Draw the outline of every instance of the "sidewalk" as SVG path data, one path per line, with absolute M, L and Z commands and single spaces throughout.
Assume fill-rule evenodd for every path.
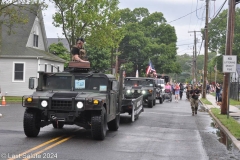
M 222 124 L 214 115 L 211 111 L 211 108 L 219 108 L 220 110 L 220 106 L 217 105 L 216 102 L 215 96 L 211 95 L 212 94 L 207 94 L 206 97 L 206 99 L 212 103 L 212 105 L 207 105 L 203 104 L 204 107 L 205 105 L 205 109 L 209 110 L 208 111 L 215 120 L 219 127 L 224 130 L 225 134 L 229 135 L 228 136 L 239 150 L 240 150 L 240 141 L 237 140 L 223 124 L 222 126 Z M 229 116 L 234 117 L 240 117 L 240 110 L 239 108 L 235 106 L 229 105 Z M 240 121 L 235 120 L 239 123 L 240 123 Z
M 212 105 L 204 105 L 209 108 L 207 109 L 215 108 L 219 108 L 220 110 L 220 106 L 217 105 L 216 102 L 215 96 L 214 96 L 210 94 L 206 94 L 206 99 L 212 103 Z M 236 117 L 240 117 L 240 110 L 239 108 L 235 106 L 229 105 L 229 116 Z

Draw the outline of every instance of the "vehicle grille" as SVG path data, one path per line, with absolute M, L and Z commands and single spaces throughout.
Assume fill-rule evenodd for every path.
M 79 94 L 77 93 L 55 93 L 53 96 L 53 98 L 70 98 L 75 97 Z
M 52 100 L 52 101 L 51 109 L 58 110 L 72 110 L 72 101 L 66 101 L 56 100 Z

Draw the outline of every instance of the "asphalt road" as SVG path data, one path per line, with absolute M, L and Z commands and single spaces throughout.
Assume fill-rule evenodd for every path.
M 23 131 L 23 118 L 24 108 L 19 104 L 11 104 L 8 106 L 0 106 L 0 113 L 3 115 L 0 118 L 0 159 L 49 159 L 72 160 L 135 160 L 217 160 L 240 159 L 240 152 L 233 147 L 227 148 L 224 144 L 219 141 L 218 131 L 211 126 L 213 123 L 212 119 L 207 112 L 198 112 L 198 115 L 194 116 L 191 115 L 190 103 L 185 99 L 178 102 L 165 102 L 162 104 L 157 103 L 153 108 L 145 108 L 145 110 L 135 122 L 130 122 L 130 118 L 127 114 L 121 115 L 121 122 L 119 130 L 115 132 L 108 131 L 104 141 L 98 141 L 92 140 L 90 132 L 83 129 L 77 126 L 66 126 L 62 129 L 55 129 L 50 125 L 42 128 L 37 138 L 27 138 Z

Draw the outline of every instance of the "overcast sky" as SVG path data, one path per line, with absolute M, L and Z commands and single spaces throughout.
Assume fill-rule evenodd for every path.
M 192 31 L 200 31 L 205 26 L 206 4 L 206 0 L 120 0 L 119 9 L 128 8 L 132 10 L 135 8 L 143 7 L 148 9 L 150 13 L 157 12 L 162 12 L 165 18 L 170 25 L 175 27 L 176 32 L 177 36 L 177 46 L 178 48 L 177 53 L 180 55 L 186 53 L 192 55 L 193 51 L 194 39 L 193 33 L 189 33 Z M 52 15 L 54 14 L 55 10 L 54 6 L 49 3 L 49 8 L 44 12 L 44 20 L 47 36 L 48 38 L 52 38 L 63 37 L 61 30 L 61 28 L 55 28 L 52 24 Z M 210 0 L 209 5 L 209 21 L 215 16 L 223 4 L 224 4 L 225 0 Z M 197 52 L 199 53 L 202 40 L 200 32 L 197 32 L 197 37 L 198 41 Z M 205 53 L 204 52 L 204 43 L 201 48 L 201 54 Z M 228 8 L 228 0 L 225 4 L 223 9 Z

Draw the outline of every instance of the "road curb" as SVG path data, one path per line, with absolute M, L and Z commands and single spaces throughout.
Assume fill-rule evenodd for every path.
M 240 143 L 231 133 L 218 119 L 219 118 L 215 117 L 215 115 L 211 112 L 211 108 L 206 107 L 206 105 L 200 100 L 201 103 L 205 108 L 208 112 L 213 118 L 217 124 L 219 128 L 220 127 L 227 136 L 228 134 L 228 136 L 232 141 L 235 146 L 240 150 Z

